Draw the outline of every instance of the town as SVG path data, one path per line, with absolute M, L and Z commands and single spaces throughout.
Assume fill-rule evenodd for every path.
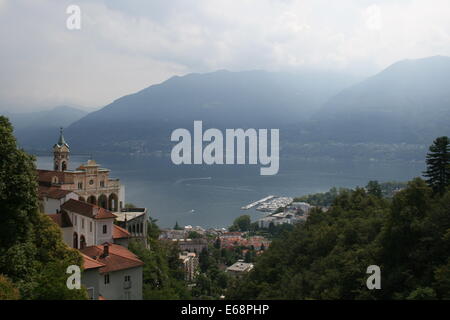
M 70 148 L 61 130 L 58 141 L 53 147 L 53 170 L 38 169 L 38 193 L 41 211 L 47 214 L 61 230 L 64 242 L 70 247 L 78 250 L 83 258 L 83 271 L 81 282 L 88 292 L 89 298 L 94 300 L 127 299 L 139 300 L 143 298 L 143 276 L 144 262 L 128 248 L 131 242 L 136 242 L 148 249 L 150 245 L 148 241 L 148 231 L 150 218 L 148 208 L 141 208 L 125 203 L 125 187 L 119 180 L 110 176 L 110 170 L 102 167 L 92 159 L 74 170 L 70 170 Z M 304 202 L 295 203 L 292 198 L 270 196 L 253 204 L 258 210 L 271 213 L 251 224 L 248 216 L 239 217 L 230 228 L 206 229 L 199 226 L 176 226 L 172 229 L 161 229 L 157 238 L 159 242 L 174 244 L 179 251 L 178 257 L 187 287 L 192 288 L 196 286 L 196 278 L 202 272 L 207 272 L 208 266 L 204 261 L 210 255 L 220 256 L 216 268 L 228 276 L 237 279 L 252 270 L 255 258 L 263 253 L 270 245 L 271 234 L 260 230 L 270 229 L 285 224 L 291 225 L 306 220 L 312 206 Z

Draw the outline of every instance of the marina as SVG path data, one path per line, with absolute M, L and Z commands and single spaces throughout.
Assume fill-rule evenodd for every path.
M 286 197 L 280 197 L 272 195 L 266 197 L 242 207 L 241 209 L 243 210 L 247 210 L 256 207 L 256 210 L 264 212 L 272 212 L 276 210 L 281 207 L 284 207 L 292 203 L 293 199 L 294 198 Z
M 277 196 L 271 195 L 268 196 L 255 202 L 251 203 L 248 205 L 241 207 L 241 210 L 247 210 L 259 205 L 267 201 L 276 197 Z

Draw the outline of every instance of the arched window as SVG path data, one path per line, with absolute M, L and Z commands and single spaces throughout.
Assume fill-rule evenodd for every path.
M 73 248 L 78 249 L 78 236 L 76 232 L 74 232 L 73 237 Z
M 97 204 L 96 197 L 92 195 L 93 196 L 89 196 L 87 200 L 88 203 L 93 204 L 95 204 L 93 205 Z
M 108 200 L 108 204 L 109 210 L 114 211 L 112 212 L 117 212 L 118 210 L 118 198 L 116 194 L 113 193 L 109 195 Z
M 67 166 L 66 161 L 63 161 L 62 164 L 62 171 L 66 171 L 67 170 Z
M 103 194 L 99 196 L 98 201 L 98 205 L 103 208 L 106 209 L 108 209 L 107 202 L 108 202 L 107 200 L 107 196 Z
M 84 235 L 81 235 L 80 240 L 80 249 L 84 249 L 86 246 L 86 241 Z

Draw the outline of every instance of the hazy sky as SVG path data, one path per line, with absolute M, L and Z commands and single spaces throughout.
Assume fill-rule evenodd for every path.
M 450 0 L 389 0 L 379 1 L 357 0 L 298 0 L 84 0 L 0 0 L 0 110 L 16 111 L 35 110 L 63 104 L 100 107 L 123 95 L 135 92 L 152 84 L 158 83 L 174 75 L 225 69 L 233 71 L 255 69 L 295 71 L 304 68 L 328 69 L 370 74 L 398 60 L 436 55 L 450 55 Z M 67 30 L 66 25 L 66 9 L 71 3 L 81 7 L 81 30 Z

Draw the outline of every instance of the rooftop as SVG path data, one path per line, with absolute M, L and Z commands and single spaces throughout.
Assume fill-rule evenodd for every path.
M 247 263 L 240 261 L 238 261 L 231 266 L 226 269 L 227 272 L 248 272 L 253 269 L 254 265 L 251 263 Z
M 120 227 L 121 226 L 114 225 L 113 228 L 113 239 L 119 239 L 128 238 L 130 237 L 130 233 L 126 230 L 125 229 Z
M 133 268 L 143 266 L 144 264 L 138 257 L 126 248 L 122 246 L 110 243 L 106 243 L 103 245 L 85 247 L 85 248 L 80 250 L 80 252 L 89 258 L 83 261 L 88 264 L 93 263 L 91 260 L 93 260 L 97 263 L 102 265 L 100 271 L 101 273 L 105 273 Z M 105 246 L 109 247 L 108 248 L 108 255 L 105 254 Z
M 70 199 L 62 205 L 61 204 L 61 209 L 76 213 L 85 216 L 89 218 L 98 219 L 103 219 L 116 218 L 116 215 L 109 211 L 96 205 L 91 204 L 78 200 Z

